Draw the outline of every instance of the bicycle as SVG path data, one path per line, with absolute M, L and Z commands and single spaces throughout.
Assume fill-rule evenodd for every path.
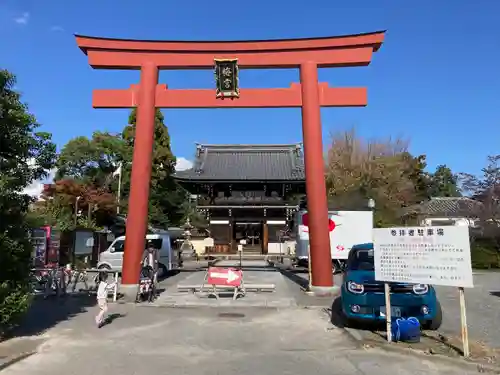
M 64 272 L 65 276 L 68 280 L 67 285 L 66 283 L 66 288 L 72 285 L 72 292 L 75 292 L 77 285 L 77 284 L 82 283 L 84 284 L 84 288 L 85 290 L 89 290 L 88 283 L 88 275 L 86 270 L 75 270 L 66 268 Z

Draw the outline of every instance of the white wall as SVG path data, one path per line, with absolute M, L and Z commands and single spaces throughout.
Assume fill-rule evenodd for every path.
M 281 243 L 269 242 L 268 245 L 268 254 L 280 254 L 280 245 L 281 247 L 281 254 L 286 255 L 290 253 L 290 255 L 296 254 L 295 253 L 295 249 L 296 241 L 286 241 L 285 243 Z

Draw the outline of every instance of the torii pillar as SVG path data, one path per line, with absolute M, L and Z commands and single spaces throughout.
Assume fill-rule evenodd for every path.
M 327 193 L 325 184 L 322 133 L 320 114 L 320 107 L 340 107 L 367 106 L 367 93 L 365 88 L 331 88 L 325 83 L 318 83 L 318 68 L 331 67 L 366 66 L 383 43 L 385 31 L 372 33 L 318 38 L 275 40 L 215 42 L 147 41 L 76 36 L 78 46 L 88 56 L 89 64 L 95 69 L 134 69 L 142 71 L 139 85 L 123 90 L 93 90 L 93 104 L 95 108 L 138 108 L 136 136 L 134 149 L 122 279 L 122 292 L 135 297 L 138 282 L 141 256 L 143 252 L 147 227 L 148 205 L 154 131 L 155 108 L 239 108 L 300 107 L 302 111 L 302 123 L 308 207 L 310 247 L 312 276 L 312 291 L 318 294 L 329 294 L 338 290 L 333 283 L 328 223 Z M 238 67 L 243 68 L 300 68 L 300 84 L 293 83 L 287 88 L 263 89 L 240 89 L 240 98 L 220 100 L 216 99 L 215 90 L 191 89 L 168 89 L 166 85 L 157 83 L 159 69 L 214 69 L 214 59 L 231 59 L 238 58 Z

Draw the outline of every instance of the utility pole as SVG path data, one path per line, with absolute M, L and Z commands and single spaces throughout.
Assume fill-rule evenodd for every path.
M 92 217 L 92 205 L 89 201 L 88 206 L 88 221 L 90 224 Z
M 74 222 L 75 228 L 76 230 L 78 220 L 78 216 L 79 206 L 78 204 L 81 197 L 79 195 L 78 197 L 76 197 L 75 203 L 74 218 Z
M 124 163 L 120 162 L 118 168 L 113 172 L 113 176 L 114 178 L 117 174 L 118 176 L 118 182 L 117 201 L 117 205 L 116 212 L 118 216 L 120 212 L 121 187 L 122 181 L 122 168 L 123 164 Z

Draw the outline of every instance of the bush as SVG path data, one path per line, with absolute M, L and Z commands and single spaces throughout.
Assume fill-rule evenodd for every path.
M 24 287 L 19 289 L 13 289 L 6 281 L 0 285 L 0 337 L 17 323 L 22 317 L 29 307 L 30 303 L 30 297 L 29 288 Z
M 475 240 L 471 245 L 471 256 L 472 268 L 477 269 L 496 269 L 500 268 L 500 255 L 495 241 L 489 240 Z
M 22 224 L 15 228 L 8 228 L 5 234 L 0 236 L 0 262 L 1 266 L 0 289 L 0 335 L 8 330 L 17 323 L 29 307 L 30 299 L 29 273 L 32 247 L 27 234 Z M 4 219 L 18 223 L 22 221 L 21 215 L 15 215 L 17 218 L 12 215 L 5 215 L 5 211 L 2 216 Z

